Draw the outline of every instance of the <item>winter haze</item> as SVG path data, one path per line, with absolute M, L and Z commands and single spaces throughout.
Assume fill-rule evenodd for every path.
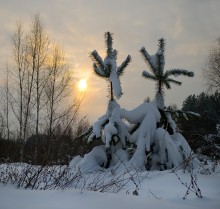
M 93 74 L 92 66 L 92 62 L 89 56 L 90 52 L 96 49 L 103 58 L 105 54 L 104 32 L 109 31 L 114 34 L 114 43 L 113 47 L 118 50 L 118 64 L 122 64 L 121 63 L 129 53 L 132 57 L 132 62 L 126 69 L 125 74 L 121 77 L 122 89 L 124 93 L 119 102 L 121 106 L 127 109 L 135 108 L 139 104 L 147 97 L 153 99 L 155 91 L 153 82 L 143 79 L 141 75 L 143 70 L 148 70 L 147 66 L 140 54 L 139 49 L 144 45 L 150 54 L 154 54 L 157 49 L 158 39 L 162 37 L 166 39 L 166 69 L 175 68 L 180 68 L 195 71 L 195 78 L 184 78 L 176 79 L 183 82 L 182 87 L 173 86 L 172 90 L 166 91 L 166 105 L 175 104 L 181 107 L 183 100 L 190 94 L 198 94 L 206 89 L 201 73 L 205 58 L 208 52 L 210 46 L 220 35 L 220 15 L 219 11 L 220 5 L 220 1 L 216 0 L 181 0 L 154 1 L 142 0 L 109 0 L 40 0 L 36 1 L 32 0 L 0 0 L 0 53 L 1 87 L 3 84 L 6 63 L 10 60 L 11 44 L 10 46 L 11 37 L 15 29 L 16 22 L 20 17 L 25 23 L 29 24 L 31 19 L 36 12 L 40 12 L 42 18 L 46 28 L 52 38 L 62 46 L 73 71 L 75 80 L 77 81 L 82 78 L 86 78 L 88 83 L 89 88 L 81 110 L 84 116 L 86 114 L 91 122 L 95 120 L 105 112 L 107 101 L 107 83 Z

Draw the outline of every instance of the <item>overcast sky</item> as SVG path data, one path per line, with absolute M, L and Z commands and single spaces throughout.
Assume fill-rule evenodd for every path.
M 95 76 L 92 71 L 92 62 L 89 56 L 90 52 L 96 49 L 102 57 L 105 55 L 104 32 L 109 31 L 114 33 L 114 43 L 113 47 L 118 50 L 118 66 L 129 53 L 132 57 L 132 62 L 127 68 L 125 74 L 121 77 L 122 88 L 124 93 L 122 97 L 119 101 L 122 107 L 129 109 L 134 108 L 141 103 L 145 98 L 149 97 L 153 99 L 155 91 L 155 86 L 153 82 L 145 80 L 141 75 L 143 70 L 148 70 L 146 64 L 139 53 L 139 49 L 144 45 L 150 54 L 154 54 L 157 49 L 158 39 L 162 37 L 166 39 L 166 69 L 175 68 L 179 68 L 191 70 L 195 72 L 195 78 L 180 78 L 176 79 L 183 82 L 182 86 L 172 86 L 172 90 L 165 91 L 166 95 L 165 99 L 166 105 L 175 104 L 180 108 L 184 99 L 191 94 L 198 94 L 206 89 L 201 73 L 204 62 L 210 46 L 220 35 L 220 0 L 108 0 L 0 0 L 0 62 L 1 78 L 4 78 L 4 67 L 7 61 L 10 60 L 10 38 L 15 28 L 16 22 L 20 17 L 25 23 L 29 24 L 32 16 L 39 11 L 47 30 L 52 38 L 62 46 L 76 78 L 87 78 L 89 87 L 82 109 L 82 114 L 87 115 L 91 122 L 95 120 L 100 116 L 105 113 L 107 102 L 107 83 L 103 80 Z

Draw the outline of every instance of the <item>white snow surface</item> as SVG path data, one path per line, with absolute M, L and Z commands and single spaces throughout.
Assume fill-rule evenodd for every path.
M 166 171 L 143 172 L 139 174 L 145 177 L 138 190 L 138 196 L 131 195 L 135 189 L 135 185 L 131 183 L 117 194 L 113 193 L 104 193 L 70 189 L 68 190 L 29 190 L 17 189 L 12 186 L 4 186 L 0 185 L 0 208 L 3 209 L 114 209 L 135 209 L 133 208 L 144 209 L 148 208 L 151 209 L 220 209 L 220 172 L 209 175 L 204 175 L 198 174 L 198 185 L 202 192 L 203 198 L 199 198 L 191 193 L 188 195 L 187 199 L 183 200 L 183 196 L 186 194 L 186 189 L 180 182 L 173 172 L 169 170 Z M 178 176 L 185 182 L 190 182 L 190 177 L 189 173 L 185 173 L 181 170 L 178 170 Z
M 148 114 L 146 113 L 152 112 L 155 116 L 158 122 L 160 119 L 160 114 L 156 107 L 154 102 L 149 103 L 145 102 L 143 103 L 134 109 L 130 111 L 129 111 L 125 109 L 121 109 L 121 117 L 126 119 L 126 120 L 132 124 L 134 124 L 142 122 L 145 117 Z
M 145 161 L 146 157 L 145 152 L 147 151 L 145 150 L 150 151 L 150 146 L 153 142 L 152 139 L 154 139 L 154 134 L 156 130 L 156 125 L 157 119 L 153 111 L 149 111 L 146 115 L 142 122 L 140 128 L 136 131 L 138 132 L 137 143 L 136 141 L 137 148 L 133 156 L 130 161 L 131 165 L 135 167 L 136 168 L 144 169 Z
M 82 159 L 80 156 L 78 156 L 74 157 L 73 160 L 70 161 L 69 167 L 72 168 L 80 169 L 80 171 L 84 173 L 88 173 L 94 171 L 98 171 L 103 170 L 103 166 L 105 166 L 107 162 L 107 157 L 104 144 L 93 148 L 92 151 L 87 154 L 86 153 Z
M 101 133 L 102 125 L 109 119 L 110 115 L 109 110 L 107 110 L 106 114 L 100 117 L 93 125 L 93 132 L 89 138 L 88 137 L 88 142 L 91 142 L 95 136 L 97 138 L 101 137 Z
M 167 167 L 171 169 L 172 165 L 175 167 L 181 164 L 183 160 L 183 156 L 184 154 L 185 158 L 189 157 L 192 151 L 191 150 L 188 144 L 182 135 L 179 133 L 173 135 L 169 135 L 167 131 L 161 128 L 158 128 L 155 133 L 155 140 L 156 146 L 159 146 L 159 155 L 160 161 L 158 161 L 162 164 L 166 164 Z M 180 148 L 181 146 L 183 151 L 180 150 Z
M 171 114 L 170 112 L 166 112 L 165 114 L 169 124 L 170 124 L 171 129 L 172 128 L 174 134 L 176 132 L 176 128 L 177 128 L 175 121 L 172 119 Z
M 145 170 L 146 163 L 151 161 L 152 159 L 153 165 L 152 169 L 158 169 L 156 170 L 171 168 L 178 165 L 192 154 L 191 150 L 187 142 L 182 135 L 176 132 L 176 125 L 172 118 L 170 112 L 166 113 L 167 119 L 173 131 L 173 135 L 170 135 L 165 129 L 157 128 L 157 124 L 160 120 L 161 115 L 157 107 L 158 101 L 151 102 L 149 103 L 145 102 L 134 109 L 129 111 L 120 107 L 120 105 L 115 101 L 110 101 L 108 107 L 106 114 L 100 117 L 98 121 L 93 124 L 93 133 L 89 136 L 88 142 L 91 142 L 94 137 L 101 137 L 106 147 L 111 149 L 112 156 L 118 149 L 125 148 L 126 142 L 127 141 L 134 143 L 137 147 L 133 155 L 128 157 L 126 165 L 130 169 L 128 170 L 137 169 Z M 129 129 L 122 119 L 131 124 L 141 124 L 132 134 L 129 133 Z M 99 160 L 96 153 L 94 157 L 92 152 L 89 156 L 94 160 L 91 168 L 94 168 L 94 172 L 101 165 L 98 161 L 96 166 L 95 164 L 95 159 Z M 119 142 L 123 147 L 113 147 L 111 143 L 115 135 L 118 135 L 120 140 Z M 152 158 L 148 159 L 145 152 L 150 152 L 153 145 L 154 149 L 152 154 Z M 82 159 L 80 163 L 84 162 L 86 160 Z M 160 163 L 161 167 L 158 166 Z M 110 165 L 116 164 L 114 163 Z
M 154 102 L 155 100 L 156 103 L 158 108 L 160 109 L 164 109 L 164 96 L 160 93 L 158 92 L 155 96 Z

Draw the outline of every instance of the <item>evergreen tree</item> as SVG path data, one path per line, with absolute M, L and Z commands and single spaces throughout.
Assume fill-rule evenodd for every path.
M 164 108 L 163 95 L 163 86 L 170 88 L 170 83 L 181 84 L 180 82 L 169 78 L 172 75 L 176 76 L 180 75 L 193 76 L 193 72 L 179 69 L 175 69 L 164 72 L 164 66 L 165 62 L 164 55 L 164 39 L 159 39 L 159 49 L 155 55 L 150 56 L 143 47 L 141 51 L 154 74 L 143 72 L 144 77 L 157 81 L 157 90 L 156 101 L 146 101 L 132 110 L 128 110 L 121 108 L 119 104 L 114 100 L 113 93 L 117 96 L 121 97 L 121 91 L 117 91 L 119 85 L 120 87 L 119 77 L 130 61 L 130 56 L 124 61 L 120 67 L 116 67 L 116 52 L 112 47 L 112 39 L 111 35 L 108 31 L 106 34 L 107 55 L 103 62 L 96 51 L 92 52 L 92 56 L 95 62 L 93 66 L 96 74 L 109 80 L 111 84 L 111 98 L 108 107 L 107 112 L 93 124 L 92 132 L 88 138 L 88 142 L 92 141 L 96 138 L 101 138 L 105 146 L 97 146 L 82 158 L 76 158 L 69 164 L 79 166 L 82 172 L 89 172 L 102 169 L 108 167 L 120 167 L 121 164 L 126 170 L 141 169 L 153 170 L 157 169 L 161 170 L 178 166 L 186 159 L 191 157 L 192 151 L 184 137 L 180 133 L 176 132 L 176 125 L 172 117 L 173 113 L 185 116 L 197 114 L 187 111 L 173 110 Z M 164 118 L 169 127 L 163 126 L 158 127 L 158 123 Z M 159 96 L 163 103 L 158 100 Z M 172 128 L 172 133 L 168 130 Z M 87 131 L 84 136 L 87 136 Z
M 106 113 L 101 117 L 93 125 L 92 132 L 88 138 L 88 142 L 90 142 L 94 139 L 101 138 L 106 145 L 107 151 L 108 152 L 113 142 L 120 141 L 125 147 L 126 142 L 125 142 L 129 134 L 127 129 L 119 114 L 120 110 L 120 105 L 115 101 L 114 96 L 118 99 L 120 98 L 122 94 L 120 82 L 120 77 L 124 72 L 125 68 L 127 67 L 131 60 L 131 56 L 129 54 L 124 62 L 118 67 L 116 62 L 117 58 L 117 51 L 113 47 L 113 40 L 111 32 L 106 32 L 105 35 L 106 52 L 106 56 L 103 60 L 95 49 L 91 54 L 92 59 L 94 60 L 93 69 L 96 75 L 106 79 L 110 84 L 110 99 Z
M 210 95 L 203 92 L 198 95 L 191 95 L 187 97 L 183 103 L 182 107 L 182 111 L 189 111 L 189 110 L 198 112 L 202 117 L 194 117 L 187 121 L 187 122 L 179 117 L 178 121 L 178 125 L 180 130 L 186 138 L 193 150 L 201 150 L 203 154 L 210 155 L 216 153 L 214 148 L 215 146 L 211 140 L 207 141 L 207 137 L 211 134 L 216 134 L 216 127 L 220 122 L 220 109 L 219 111 L 220 103 L 220 93 L 216 91 L 214 94 Z

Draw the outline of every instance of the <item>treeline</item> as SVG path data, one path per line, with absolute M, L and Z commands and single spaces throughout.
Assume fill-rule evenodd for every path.
M 22 162 L 32 164 L 43 165 L 64 164 L 68 164 L 69 160 L 71 160 L 73 156 L 81 155 L 82 156 L 90 151 L 95 146 L 101 142 L 96 142 L 92 144 L 88 144 L 86 140 L 81 137 L 85 132 L 89 130 L 89 123 L 86 121 L 82 121 L 84 122 L 79 123 L 77 127 L 74 127 L 68 131 L 69 132 L 64 133 L 60 126 L 54 132 L 53 137 L 46 134 L 33 135 L 28 138 L 24 145 L 23 158 Z M 23 143 L 17 139 L 7 139 L 0 136 L 0 163 L 5 163 L 20 162 L 20 149 L 22 149 Z M 51 141 L 50 145 L 49 150 L 46 144 L 49 137 L 50 137 Z M 71 130 L 75 129 L 75 131 Z
M 185 111 L 192 111 L 200 114 L 202 117 L 194 117 L 190 118 L 186 121 L 185 119 L 180 118 L 178 121 L 178 126 L 180 130 L 188 141 L 191 147 L 194 151 L 198 152 L 198 151 L 206 155 L 214 157 L 220 158 L 220 124 L 220 108 L 220 92 L 216 91 L 216 92 L 212 94 L 202 93 L 198 95 L 191 95 L 187 97 L 183 103 L 182 110 Z
M 204 93 L 197 95 L 191 95 L 187 97 L 183 103 L 182 111 L 192 111 L 200 114 L 202 117 L 191 117 L 187 119 L 179 117 L 177 121 L 178 128 L 187 140 L 193 150 L 197 153 L 199 152 L 208 156 L 219 159 L 220 157 L 220 125 L 217 131 L 217 125 L 220 124 L 220 93 L 216 92 L 212 95 Z M 90 126 L 87 120 L 82 120 L 67 131 L 63 129 L 61 125 L 58 125 L 54 130 L 52 136 L 45 134 L 47 133 L 36 135 L 34 134 L 28 137 L 24 145 L 24 149 L 23 162 L 40 165 L 49 164 L 67 164 L 72 157 L 78 155 L 82 156 L 90 151 L 95 146 L 102 142 L 96 141 L 91 144 L 88 144 L 85 137 L 80 137 L 89 131 Z M 7 139 L 3 132 L 4 127 L 3 120 L 0 120 L 0 163 L 7 162 L 20 162 L 20 150 L 24 144 L 18 139 L 20 138 Z M 50 145 L 48 148 L 47 143 L 50 139 Z

